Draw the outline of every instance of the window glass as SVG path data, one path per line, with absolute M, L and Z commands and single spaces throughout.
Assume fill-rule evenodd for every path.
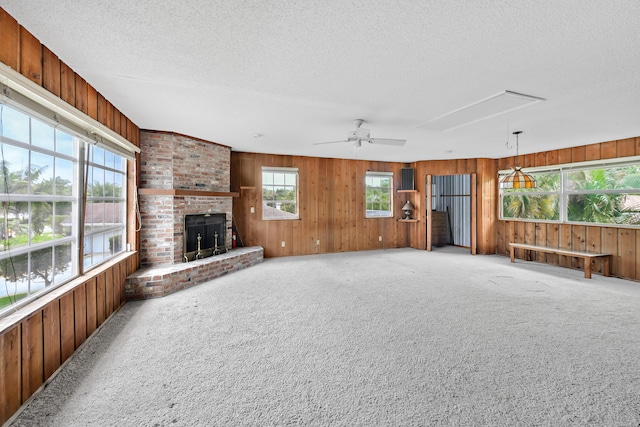
M 55 150 L 57 153 L 66 155 L 70 156 L 74 155 L 74 139 L 71 135 L 64 132 L 59 129 L 55 129 Z
M 29 174 L 29 150 L 13 146 L 5 142 L 0 145 L 0 152 L 3 169 L 0 178 L 2 186 L 1 191 L 7 194 L 25 194 L 28 192 Z
M 31 155 L 30 182 L 30 190 L 32 195 L 53 195 L 54 171 L 54 156 L 36 152 L 32 152 Z
M 579 222 L 628 225 L 640 225 L 640 192 L 634 193 L 615 193 L 591 192 L 583 194 L 569 194 L 567 206 L 567 220 L 573 222 Z
M 59 196 L 71 196 L 73 188 L 72 186 L 73 182 L 74 165 L 72 161 L 58 158 L 55 158 L 55 194 Z
M 110 168 L 114 168 L 114 164 L 116 155 L 115 155 L 107 150 L 105 150 L 105 161 L 104 163 L 105 167 Z
M 49 149 L 53 149 L 54 143 L 54 128 L 47 124 L 35 119 L 31 119 L 31 141 L 32 145 L 40 147 Z
M 540 220 L 610 225 L 640 225 L 640 164 L 621 164 L 610 166 L 599 166 L 580 168 L 567 168 L 566 170 L 533 174 L 536 179 L 537 189 L 500 189 L 501 203 L 501 218 Z
M 65 244 L 55 246 L 54 257 L 54 267 L 55 265 L 54 274 L 54 283 L 60 283 L 66 279 L 71 278 L 73 269 L 72 266 L 72 243 L 67 243 Z
M 32 243 L 39 243 L 53 240 L 54 236 L 53 229 L 53 202 L 30 202 L 29 226 L 30 236 L 32 240 Z
M 640 165 L 632 165 L 634 166 L 613 167 L 571 171 L 567 173 L 567 191 L 574 191 L 604 189 L 612 190 L 629 189 L 640 189 Z
M 4 257 L 0 258 L 0 310 L 4 309 L 26 297 L 29 296 L 28 263 L 28 254 L 17 254 L 11 257 Z
M 29 121 L 29 116 L 23 113 L 5 105 L 0 105 L 0 119 L 2 122 L 2 134 L 4 138 L 8 138 L 19 142 L 28 143 L 30 142 L 29 137 L 30 130 Z
M 37 297 L 39 293 L 57 286 L 78 275 L 82 264 L 86 270 L 122 251 L 126 227 L 125 220 L 126 192 L 123 187 L 126 182 L 126 163 L 122 157 L 85 142 L 60 128 L 55 128 L 37 119 L 1 103 L 2 135 L 0 139 L 0 207 L 0 316 L 8 312 L 8 307 L 23 300 Z M 87 204 L 84 217 L 80 218 L 79 211 L 84 199 L 79 177 L 86 171 L 80 143 L 96 163 L 90 163 L 87 185 Z M 86 224 L 84 257 L 77 259 L 79 229 Z
M 297 189 L 298 173 L 297 169 L 263 168 L 262 177 L 262 219 L 277 219 L 281 220 L 288 219 L 298 219 Z
M 105 152 L 105 150 L 100 147 L 94 146 L 96 145 L 91 145 L 92 157 L 92 162 L 97 165 L 102 166 L 104 166 Z
M 72 222 L 73 218 L 72 219 L 73 207 L 72 202 L 54 202 L 54 210 L 55 214 L 54 219 L 54 233 L 57 239 L 58 238 L 68 237 L 72 236 L 72 230 L 73 226 Z
M 112 197 L 116 194 L 114 194 L 115 180 L 115 172 L 107 170 L 105 173 L 104 196 L 105 197 Z
M 88 180 L 89 184 L 88 185 L 88 194 L 92 197 L 104 197 L 104 173 L 105 173 L 104 169 L 95 167 L 90 167 L 90 174 L 91 180 Z
M 558 221 L 560 213 L 559 206 L 560 196 L 557 194 L 530 194 L 526 195 L 518 194 L 505 194 L 502 198 L 502 213 L 504 218 L 542 220 L 547 220 Z
M 30 252 L 30 293 L 34 293 L 43 289 L 53 283 L 53 274 L 54 268 L 52 247 L 48 247 Z
M 366 218 L 385 217 L 392 217 L 393 213 L 392 196 L 393 178 L 391 174 L 372 172 L 366 172 L 365 182 Z

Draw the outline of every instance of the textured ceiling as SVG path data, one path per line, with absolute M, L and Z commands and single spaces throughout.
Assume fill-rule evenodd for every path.
M 204 0 L 166 1 L 136 0 L 30 2 L 22 0 L 0 0 L 1 6 L 141 128 L 178 132 L 228 145 L 234 150 L 355 159 L 356 154 L 352 143 L 312 145 L 316 142 L 342 140 L 354 128 L 353 119 L 363 118 L 373 137 L 408 139 L 404 147 L 365 145 L 358 152 L 356 158 L 408 162 L 416 160 L 483 157 L 498 158 L 516 154 L 505 146 L 510 131 L 521 130 L 519 154 L 640 136 L 640 2 L 636 0 L 447 1 L 331 0 L 326 1 Z M 506 90 L 546 98 L 545 102 L 445 132 L 424 128 L 424 122 Z

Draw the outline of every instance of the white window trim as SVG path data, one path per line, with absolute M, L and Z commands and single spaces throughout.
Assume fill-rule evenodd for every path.
M 393 185 L 394 172 L 389 172 L 366 171 L 364 176 L 365 198 L 365 219 L 388 218 L 394 218 L 394 208 Z M 391 177 L 390 184 L 390 209 L 388 214 L 384 215 L 379 215 L 371 216 L 367 214 L 366 204 L 367 202 L 366 197 L 367 177 L 370 176 L 387 177 Z
M 625 194 L 630 192 L 629 189 L 611 189 L 583 190 L 577 191 L 567 189 L 566 180 L 567 179 L 566 172 L 612 167 L 634 166 L 640 164 L 640 156 L 628 156 L 608 159 L 587 161 L 554 165 L 525 168 L 521 168 L 528 173 L 543 173 L 558 172 L 560 175 L 560 188 L 557 192 L 547 191 L 533 192 L 529 191 L 515 192 L 511 191 L 507 194 L 511 195 L 534 194 L 538 195 L 555 194 L 560 194 L 560 211 L 558 220 L 518 218 L 504 217 L 502 209 L 503 205 L 502 200 L 504 193 L 503 189 L 499 189 L 499 220 L 504 221 L 511 221 L 560 224 L 593 226 L 600 227 L 635 229 L 640 228 L 640 225 L 616 224 L 572 221 L 567 219 L 567 211 L 568 199 L 571 194 L 597 194 L 601 193 L 610 194 Z M 498 181 L 503 176 L 511 172 L 511 170 L 498 170 Z
M 262 166 L 261 171 L 261 180 L 264 172 L 289 172 L 296 173 L 296 211 L 295 218 L 265 218 L 263 206 L 264 206 L 264 201 L 262 197 L 262 193 L 263 183 L 261 182 L 261 194 L 260 198 L 261 206 L 261 220 L 268 221 L 281 221 L 300 220 L 299 193 L 299 169 L 294 167 L 280 167 Z
M 61 124 L 79 134 L 130 160 L 135 159 L 135 154 L 140 152 L 140 148 L 96 120 L 73 107 L 53 94 L 4 64 L 0 62 L 0 101 L 18 108 L 28 108 L 50 120 Z
M 78 194 L 84 187 L 84 175 L 81 168 L 76 165 L 74 169 L 74 177 L 73 182 L 77 183 L 71 196 L 48 195 L 44 196 L 29 194 L 12 194 L 7 197 L 4 193 L 0 194 L 0 201 L 23 202 L 37 202 L 41 199 L 48 202 L 70 202 L 78 205 L 77 210 L 72 212 L 72 218 L 77 217 L 79 221 L 72 221 L 72 235 L 53 240 L 10 249 L 11 251 L 0 254 L 0 258 L 4 259 L 35 252 L 42 249 L 53 248 L 62 244 L 71 243 L 76 245 L 71 254 L 72 275 L 64 279 L 48 288 L 42 289 L 23 298 L 11 305 L 0 309 L 0 319 L 4 318 L 17 310 L 74 280 L 78 280 L 92 270 L 126 252 L 124 248 L 126 242 L 127 214 L 125 209 L 122 225 L 113 226 L 100 232 L 119 230 L 124 230 L 121 252 L 85 267 L 83 260 L 84 254 L 79 254 L 79 249 L 81 240 L 101 233 L 80 233 L 80 229 L 85 226 L 79 222 L 85 217 L 81 207 L 82 194 Z M 4 104 L 29 116 L 34 119 L 45 122 L 54 127 L 59 124 L 62 130 L 72 136 L 76 141 L 76 156 L 70 156 L 22 142 L 3 137 L 2 142 L 7 141 L 10 145 L 34 152 L 47 154 L 58 158 L 86 164 L 84 146 L 92 143 L 77 133 L 77 127 L 69 126 L 69 122 L 49 117 L 42 117 L 42 107 L 32 112 L 31 107 L 36 106 L 36 102 L 21 95 L 17 98 L 26 100 L 26 105 L 22 105 L 13 99 L 7 99 L 4 93 L 6 87 L 3 82 L 0 72 L 0 105 Z M 118 199 L 126 205 L 127 199 L 127 169 L 125 160 L 123 164 L 123 171 L 97 164 L 102 170 L 123 172 L 123 196 Z M 125 158 L 132 158 L 126 156 L 121 149 L 113 149 L 112 145 L 106 144 L 101 144 L 103 149 Z M 123 140 L 134 147 L 138 153 L 140 148 L 133 146 L 129 141 Z M 110 201 L 114 198 L 97 198 Z

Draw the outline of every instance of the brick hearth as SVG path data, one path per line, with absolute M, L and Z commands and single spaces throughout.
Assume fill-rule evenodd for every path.
M 238 248 L 221 255 L 185 263 L 144 268 L 127 277 L 125 285 L 126 300 L 138 300 L 165 296 L 175 292 L 257 264 L 263 261 L 263 247 L 247 247 L 245 248 Z

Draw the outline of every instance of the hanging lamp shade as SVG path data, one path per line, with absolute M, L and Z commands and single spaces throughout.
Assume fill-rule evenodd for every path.
M 509 174 L 503 177 L 500 181 L 499 185 L 501 189 L 536 188 L 537 184 L 535 178 L 531 175 L 523 172 L 519 166 L 514 166 Z M 512 133 L 516 136 L 516 160 L 518 156 L 518 145 L 519 143 L 518 138 L 522 131 L 516 131 Z
M 536 188 L 536 182 L 534 177 L 521 171 L 520 167 L 517 166 L 512 168 L 512 172 L 505 176 L 500 180 L 500 188 L 503 189 Z

